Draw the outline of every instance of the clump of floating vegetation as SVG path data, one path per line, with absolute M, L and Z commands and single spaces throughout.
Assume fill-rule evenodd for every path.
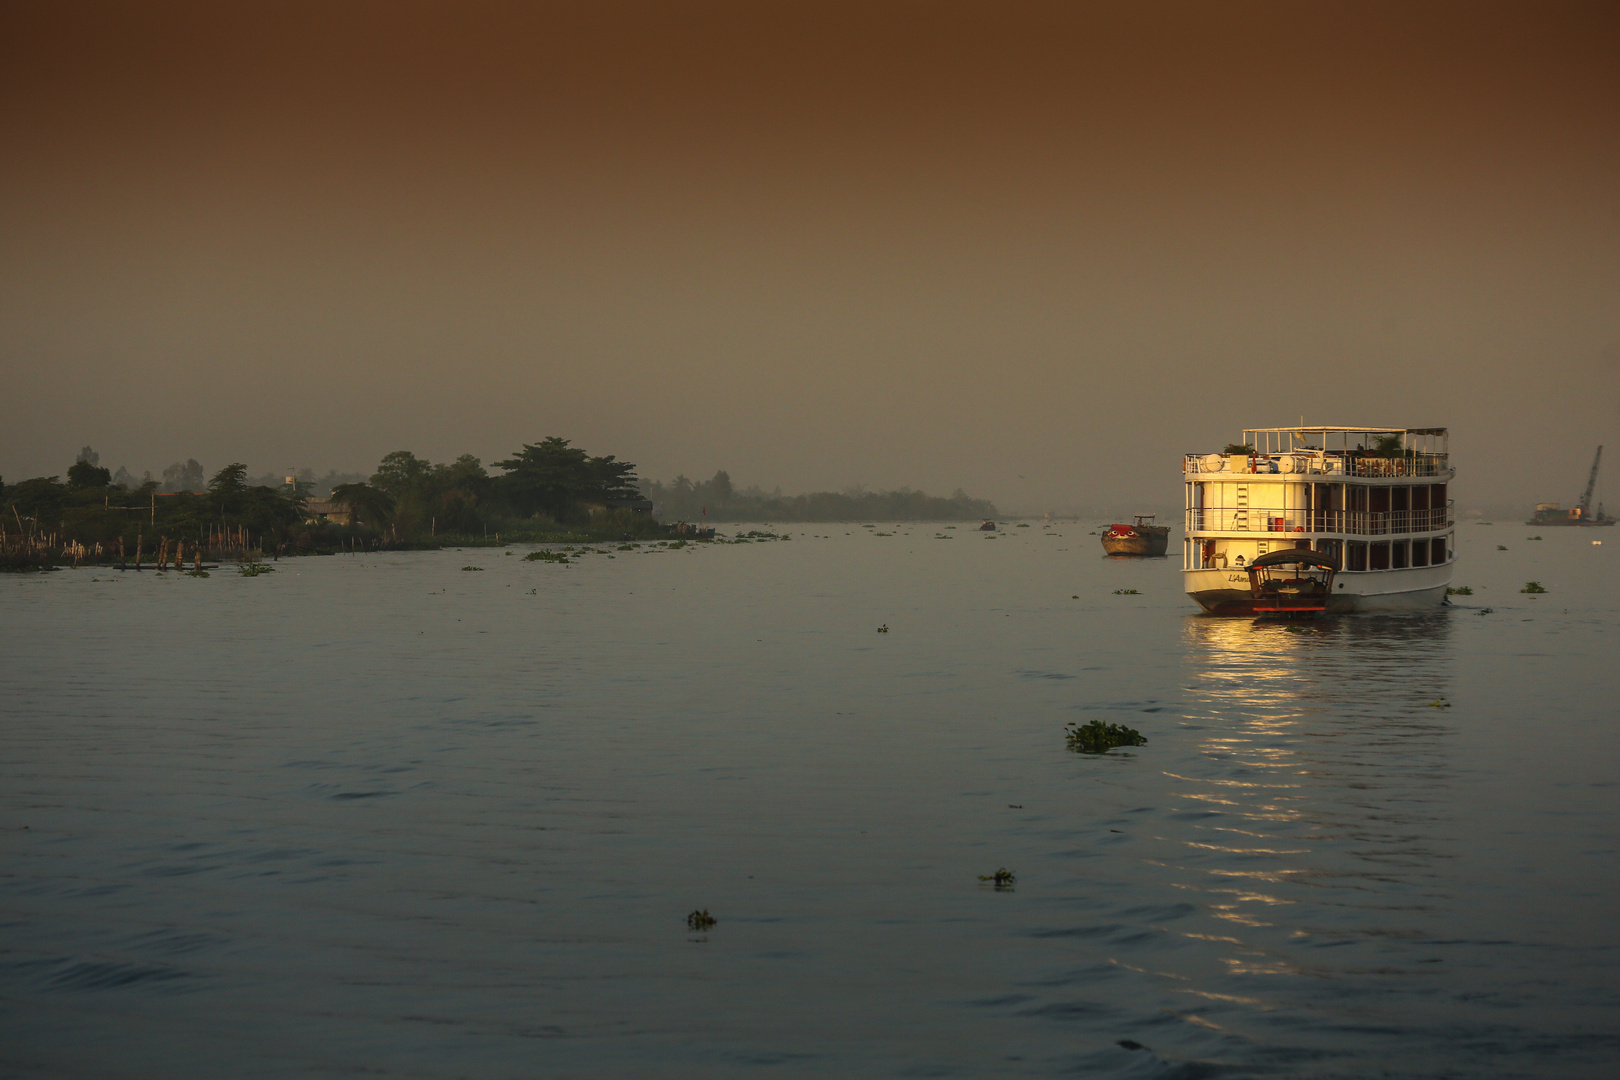
M 1066 740 L 1070 749 L 1080 753 L 1093 754 L 1103 754 L 1116 747 L 1145 745 L 1148 741 L 1140 732 L 1125 725 L 1108 723 L 1098 719 L 1082 725 L 1071 722 L 1066 727 Z
M 889 629 L 886 623 L 877 628 L 876 632 L 881 633 L 888 633 Z
M 1451 703 L 1442 698 L 1429 702 L 1429 707 L 1438 709 L 1451 707 Z
M 691 912 L 686 918 L 687 927 L 692 930 L 702 931 L 710 929 L 717 924 L 717 919 L 710 914 L 707 909 L 698 909 Z
M 1461 595 L 1466 596 L 1474 594 L 1472 588 L 1464 585 L 1459 587 L 1448 587 L 1446 591 L 1446 595 Z
M 1527 537 L 1527 541 L 1540 541 L 1544 538 L 1539 535 Z
M 1489 607 L 1479 609 L 1478 614 L 1482 616 L 1487 615 L 1493 613 L 1494 609 Z
M 566 564 L 570 561 L 566 553 L 547 550 L 536 550 L 525 556 L 523 561 L 537 561 Z
M 1497 545 L 1497 551 L 1506 551 L 1509 549 L 1504 545 Z
M 460 569 L 464 572 L 482 572 L 484 568 L 470 565 L 466 565 Z
M 1537 581 L 1529 581 L 1520 591 L 1521 593 L 1534 594 L 1546 593 L 1548 590 Z
M 1015 885 L 1016 879 L 1015 873 L 1004 867 L 1000 867 L 992 874 L 984 874 L 978 875 L 978 881 L 991 883 L 995 889 L 999 891 L 1011 889 Z
M 238 571 L 239 575 L 246 577 L 258 576 L 262 574 L 274 572 L 274 568 L 262 563 L 244 563 L 238 567 Z
M 1114 595 L 1140 595 L 1139 590 L 1135 589 L 1114 589 Z
M 206 578 L 211 576 L 208 570 L 195 569 L 194 570 L 186 572 L 186 576 L 191 576 L 195 578 Z

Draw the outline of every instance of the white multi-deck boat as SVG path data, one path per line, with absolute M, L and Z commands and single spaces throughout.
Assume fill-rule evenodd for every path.
M 1208 612 L 1224 615 L 1253 615 L 1254 599 L 1248 566 L 1258 557 L 1286 549 L 1309 548 L 1328 556 L 1336 565 L 1327 612 L 1411 610 L 1443 604 L 1455 562 L 1454 527 L 1447 491 L 1454 472 L 1448 461 L 1448 436 L 1445 428 L 1312 427 L 1245 430 L 1241 453 L 1189 454 L 1184 459 L 1186 522 L 1183 570 L 1186 592 Z

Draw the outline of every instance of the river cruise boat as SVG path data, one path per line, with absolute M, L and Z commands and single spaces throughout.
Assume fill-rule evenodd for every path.
M 1318 553 L 1333 572 L 1322 609 L 1329 613 L 1412 610 L 1443 604 L 1454 571 L 1455 537 L 1448 486 L 1455 473 L 1449 463 L 1447 429 L 1441 428 L 1311 427 L 1246 429 L 1238 453 L 1187 454 L 1184 458 L 1186 521 L 1182 554 L 1185 590 L 1206 612 L 1222 615 L 1256 615 L 1256 590 L 1249 570 L 1256 560 L 1280 551 L 1305 549 Z

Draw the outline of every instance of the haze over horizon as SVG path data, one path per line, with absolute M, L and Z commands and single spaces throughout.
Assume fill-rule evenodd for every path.
M 1451 427 L 1459 505 L 1573 501 L 1599 442 L 1620 453 L 1620 20 L 1612 4 L 826 4 L 626 3 L 95 4 L 7 8 L 0 19 L 0 472 L 6 480 L 62 473 L 84 443 L 137 472 L 182 460 L 369 472 L 389 450 L 493 461 L 549 434 L 635 462 L 647 479 L 728 471 L 738 487 L 963 489 L 1013 512 L 1065 505 L 1176 504 L 1180 452 L 1217 449 L 1247 427 L 1312 422 Z

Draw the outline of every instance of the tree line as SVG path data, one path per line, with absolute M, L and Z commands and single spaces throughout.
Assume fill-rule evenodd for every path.
M 944 499 L 913 490 L 824 492 L 790 496 L 753 487 L 737 491 L 723 469 L 707 481 L 694 482 L 681 475 L 668 484 L 638 479 L 635 465 L 610 455 L 594 456 L 556 436 L 525 444 L 489 469 L 473 454 L 438 464 L 404 449 L 387 454 L 368 478 L 336 483 L 325 507 L 311 499 L 313 474 L 294 475 L 291 483 L 254 482 L 243 463 L 231 463 L 206 479 L 195 458 L 165 470 L 165 481 L 118 479 L 87 446 L 62 477 L 36 477 L 8 485 L 0 477 L 0 535 L 53 538 L 82 545 L 131 545 L 141 538 L 205 543 L 211 536 L 246 533 L 267 548 L 289 552 L 336 550 L 361 543 L 415 546 L 482 540 L 494 534 L 515 540 L 555 538 L 558 529 L 645 533 L 661 529 L 648 511 L 654 505 L 665 519 L 763 521 L 978 519 L 997 516 L 992 503 L 957 492 Z
M 668 484 L 655 481 L 641 483 L 641 489 L 665 517 L 696 521 L 815 521 L 980 520 L 999 516 L 992 502 L 971 497 L 958 488 L 950 497 L 931 496 L 909 488 L 878 492 L 857 489 L 840 492 L 818 492 L 789 496 L 752 487 L 736 490 L 726 470 L 719 470 L 709 481 L 693 481 L 682 475 Z
M 155 480 L 118 482 L 87 446 L 62 477 L 37 477 L 6 485 L 0 476 L 0 531 L 26 535 L 47 534 L 84 545 L 130 543 L 144 537 L 199 541 L 225 531 L 245 530 L 279 550 L 335 550 L 360 540 L 406 546 L 432 540 L 481 539 L 488 532 L 523 533 L 592 522 L 615 531 L 652 529 L 651 514 L 637 514 L 635 504 L 642 503 L 633 464 L 608 456 L 593 456 L 557 436 L 521 446 L 509 459 L 493 463 L 503 473 L 491 476 L 478 458 L 466 454 L 448 463 L 434 463 L 402 449 L 385 456 L 369 479 L 336 484 L 329 499 L 341 512 L 323 519 L 311 511 L 310 482 L 300 478 L 276 486 L 250 482 L 244 463 L 233 463 L 216 472 L 199 490 L 169 490 Z

